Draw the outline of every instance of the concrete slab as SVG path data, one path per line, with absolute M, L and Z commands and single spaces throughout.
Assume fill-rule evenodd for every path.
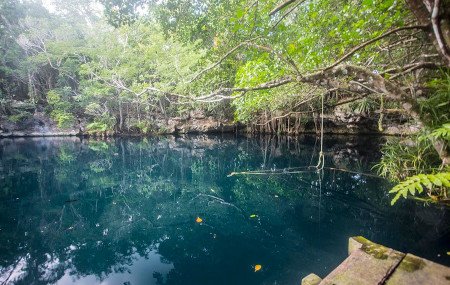
M 438 285 L 450 285 L 450 268 L 425 259 L 416 256 L 408 253 L 393 273 L 388 279 L 385 284 L 388 285 L 398 285 L 402 284 L 415 285 L 429 284 Z

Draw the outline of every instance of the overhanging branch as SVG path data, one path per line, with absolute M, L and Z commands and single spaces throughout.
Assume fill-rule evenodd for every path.
M 230 50 L 216 62 L 208 67 L 202 70 L 198 73 L 190 80 L 187 82 L 190 83 L 196 80 L 202 75 L 205 73 L 221 64 L 223 61 L 237 50 L 243 46 L 244 46 L 261 37 L 259 36 L 254 38 L 240 43 L 234 47 Z
M 373 43 L 374 43 L 384 38 L 400 31 L 418 29 L 426 30 L 429 27 L 425 25 L 416 25 L 412 26 L 407 26 L 394 29 L 387 32 L 379 36 L 364 42 L 357 46 L 353 48 L 343 56 L 332 64 L 320 70 L 325 71 L 331 69 L 335 67 L 353 55 L 358 51 Z
M 298 0 L 288 0 L 284 2 L 283 2 L 277 6 L 271 11 L 269 12 L 269 16 L 272 16 L 289 5 L 297 1 Z
M 198 97 L 190 98 L 193 100 L 197 101 L 214 100 L 220 98 L 220 100 L 234 99 L 238 97 L 230 95 L 235 92 L 243 92 L 244 94 L 248 92 L 255 91 L 271 89 L 279 87 L 290 83 L 295 82 L 295 79 L 289 76 L 267 82 L 266 82 L 254 87 L 247 87 L 225 88 L 221 88 L 207 95 Z

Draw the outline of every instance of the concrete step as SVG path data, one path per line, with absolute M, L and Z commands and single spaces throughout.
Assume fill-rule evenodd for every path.
M 327 276 L 322 280 L 317 275 L 311 274 L 302 279 L 302 285 L 351 285 L 355 284 L 362 285 L 377 285 L 381 284 L 392 285 L 404 284 L 411 285 L 427 284 L 438 285 L 450 285 L 450 268 L 410 254 L 406 254 L 395 250 L 372 242 L 360 236 L 359 237 L 350 237 L 348 245 L 349 256 L 336 268 Z

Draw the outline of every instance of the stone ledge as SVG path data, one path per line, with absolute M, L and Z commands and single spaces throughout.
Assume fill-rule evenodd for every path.
M 6 132 L 0 133 L 0 138 L 21 137 L 43 137 L 62 136 L 75 136 L 80 135 L 80 133 L 75 131 L 69 131 L 67 132 Z
M 323 285 L 348 285 L 352 284 L 371 285 L 385 284 L 390 285 L 406 284 L 411 285 L 427 284 L 446 285 L 450 284 L 450 267 L 445 266 L 410 254 L 406 254 L 384 246 L 375 243 L 361 236 L 350 237 L 348 243 L 348 250 L 349 256 L 344 261 L 319 283 L 305 283 L 311 280 L 314 282 L 314 274 L 311 274 L 302 279 L 302 285 L 318 284 Z
M 302 285 L 319 285 L 322 280 L 320 277 L 315 274 L 311 273 L 302 279 L 301 284 Z

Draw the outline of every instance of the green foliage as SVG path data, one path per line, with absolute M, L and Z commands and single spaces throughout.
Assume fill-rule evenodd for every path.
M 440 139 L 448 142 L 446 143 L 449 143 L 450 141 L 450 123 L 446 123 L 445 125 L 444 123 L 441 127 L 434 129 L 429 136 L 435 139 Z
M 419 101 L 421 109 L 421 114 L 425 122 L 431 127 L 436 127 L 442 124 L 442 122 L 450 122 L 450 114 L 448 110 L 450 109 L 450 71 L 441 71 L 438 76 L 429 82 L 428 85 L 432 90 L 432 94 L 429 98 L 423 99 Z
M 75 158 L 75 157 L 68 148 L 62 147 L 61 148 L 59 152 L 58 157 L 58 158 L 61 163 L 70 163 L 74 162 Z
M 89 103 L 85 108 L 85 113 L 88 115 L 100 117 L 104 115 L 105 111 L 100 105 L 99 103 L 93 102 L 91 103 Z
M 386 177 L 393 181 L 399 181 L 404 179 L 409 176 L 432 171 L 436 169 L 440 166 L 440 159 L 426 134 L 421 134 L 405 139 L 393 137 L 388 139 L 381 149 L 382 157 L 379 163 L 374 166 L 376 168 L 380 176 Z
M 447 197 L 447 194 L 450 189 L 450 172 L 441 172 L 434 174 L 421 174 L 409 177 L 392 188 L 389 192 L 395 195 L 391 202 L 392 205 L 395 204 L 400 197 L 407 198 L 408 195 L 415 196 L 421 194 L 425 191 L 431 198 L 436 199 Z
M 414 15 L 408 12 L 405 2 L 392 0 L 338 0 L 298 1 L 275 15 L 268 15 L 281 1 L 225 0 L 192 1 L 188 0 L 99 0 L 104 5 L 106 18 L 113 28 L 90 12 L 92 1 L 55 0 L 56 13 L 50 13 L 37 1 L 21 1 L 5 0 L 0 3 L 0 83 L 1 109 L 11 121 L 19 122 L 31 114 L 34 109 L 17 111 L 9 104 L 3 104 L 17 95 L 20 101 L 30 101 L 34 107 L 44 107 L 61 128 L 72 127 L 76 118 L 82 116 L 88 121 L 87 130 L 91 132 L 120 131 L 153 132 L 158 123 L 174 116 L 186 116 L 193 110 L 202 110 L 205 114 L 228 119 L 233 112 L 235 120 L 247 123 L 262 123 L 291 113 L 317 113 L 321 96 L 328 87 L 320 84 L 291 84 L 275 89 L 220 94 L 236 96 L 233 100 L 204 106 L 184 99 L 174 93 L 190 96 L 209 94 L 218 88 L 245 87 L 256 87 L 264 83 L 287 76 L 295 77 L 314 72 L 334 62 L 356 46 L 385 32 L 414 22 Z M 345 63 L 362 66 L 393 80 L 400 87 L 423 85 L 426 80 L 431 93 L 424 92 L 413 94 L 420 97 L 421 116 L 427 127 L 422 134 L 409 140 L 391 139 L 383 149 L 383 158 L 377 166 L 380 174 L 396 181 L 421 173 L 434 173 L 441 163 L 432 144 L 438 140 L 449 141 L 450 73 L 445 69 L 439 73 L 426 71 L 413 80 L 407 75 L 393 79 L 392 73 L 382 71 L 397 69 L 411 63 L 424 54 L 434 54 L 421 32 L 403 31 L 360 49 L 347 59 Z M 389 108 L 393 103 L 386 100 L 381 107 L 377 97 L 373 95 L 345 106 L 351 111 L 368 116 L 378 109 Z M 335 84 L 340 89 L 327 94 L 327 103 L 336 103 L 348 96 L 358 96 L 358 90 L 348 88 L 348 94 L 344 94 L 350 79 L 346 78 Z M 295 124 L 308 120 L 302 116 L 296 118 Z M 199 74 L 205 67 L 210 67 L 206 73 Z M 410 36 L 410 44 L 402 44 Z M 399 106 L 404 102 L 395 102 Z
M 112 130 L 112 126 L 108 122 L 102 121 L 95 121 L 91 123 L 89 123 L 86 127 L 87 131 L 91 133 L 102 132 Z
M 65 129 L 69 128 L 74 125 L 75 120 L 75 116 L 71 111 L 73 104 L 70 103 L 70 88 L 64 88 L 51 90 L 47 93 L 47 102 L 52 109 L 50 113 L 51 118 L 56 121 L 59 128 Z
M 8 120 L 16 123 L 19 122 L 20 122 L 32 116 L 32 114 L 28 112 L 24 111 L 13 115 L 8 116 Z
M 57 122 L 57 126 L 60 128 L 65 129 L 72 127 L 75 121 L 75 119 L 74 115 L 68 112 L 60 110 L 53 110 L 50 115 L 51 115 L 52 120 L 53 119 Z
M 61 99 L 52 103 L 52 98 L 47 98 L 53 110 L 58 110 L 53 116 L 63 122 L 69 121 L 70 113 L 79 115 L 83 112 L 91 122 L 105 121 L 105 117 L 113 117 L 119 124 L 115 129 L 131 127 L 134 121 L 159 119 L 186 113 L 193 109 L 203 109 L 222 118 L 229 118 L 233 111 L 237 121 L 250 122 L 266 113 L 283 114 L 303 99 L 309 99 L 305 92 L 310 92 L 304 86 L 292 85 L 273 91 L 262 90 L 249 93 L 231 103 L 217 103 L 205 107 L 191 102 L 181 105 L 171 104 L 181 100 L 153 90 L 145 92 L 146 88 L 156 88 L 169 92 L 192 95 L 197 94 L 203 95 L 222 87 L 243 87 L 254 86 L 285 75 L 296 75 L 325 66 L 345 54 L 350 48 L 391 28 L 403 26 L 411 17 L 402 1 L 386 0 L 369 1 L 363 0 L 350 1 L 336 0 L 307 1 L 294 8 L 288 16 L 281 20 L 282 12 L 269 17 L 269 12 L 280 2 L 275 0 L 262 1 L 244 0 L 210 0 L 200 1 L 178 0 L 165 1 L 145 0 L 101 0 L 107 21 L 116 28 L 114 30 L 92 14 L 92 1 L 54 0 L 57 13 L 51 15 L 39 3 L 30 4 L 36 12 L 20 8 L 14 1 L 7 0 L 8 11 L 17 16 L 27 16 L 22 33 L 13 33 L 12 45 L 22 44 L 18 51 L 28 54 L 20 71 L 24 82 L 31 78 L 29 97 L 37 101 L 49 90 L 69 88 L 73 94 L 68 97 L 57 92 Z M 350 59 L 353 64 L 369 64 L 374 70 L 386 67 L 386 62 L 402 58 L 405 52 L 402 48 L 390 53 L 379 52 L 380 46 L 387 43 L 383 40 L 358 52 Z M 231 48 L 255 36 L 255 46 L 243 46 L 226 58 L 221 59 Z M 373 110 L 375 105 L 366 98 L 354 110 L 363 113 Z M 190 81 L 199 71 L 219 60 L 221 64 L 201 76 L 195 82 Z M 50 82 L 50 86 L 41 86 L 38 82 Z M 66 101 L 70 103 L 70 109 L 60 104 Z M 312 95 L 320 95 L 320 89 Z
M 149 116 L 160 117 L 177 114 L 179 110 L 187 106 L 169 104 L 164 93 L 146 89 L 152 87 L 173 92 L 183 93 L 192 87 L 186 84 L 188 76 L 192 75 L 192 68 L 204 54 L 202 50 L 188 44 L 184 45 L 170 37 L 165 37 L 158 25 L 141 21 L 138 21 L 128 26 L 123 26 L 113 31 L 106 27 L 101 27 L 105 32 L 90 39 L 89 61 L 81 65 L 80 70 L 82 77 L 80 84 L 81 94 L 76 99 L 84 109 L 84 113 L 94 121 L 103 123 L 101 128 L 96 123 L 94 130 L 111 129 L 115 127 L 121 131 L 126 127 L 127 129 L 136 128 L 145 132 L 150 132 Z M 123 125 L 114 126 L 119 120 L 115 120 L 122 115 Z M 176 101 L 177 97 L 170 100 Z M 188 111 L 192 108 L 188 105 Z
M 358 114 L 368 115 L 372 113 L 375 110 L 379 108 L 379 102 L 378 102 L 372 98 L 368 97 L 366 97 L 354 103 L 351 103 L 349 107 L 354 112 Z
M 52 90 L 47 93 L 47 100 L 48 104 L 52 106 L 63 107 L 67 107 L 64 102 L 61 101 L 61 97 L 56 90 Z M 64 105 L 59 105 L 62 104 Z
M 152 129 L 152 126 L 150 122 L 146 121 L 136 121 L 130 125 L 130 128 L 133 129 L 137 130 L 138 133 L 145 134 L 149 133 Z
M 145 3 L 145 0 L 99 0 L 104 5 L 105 9 L 106 16 L 109 23 L 115 27 L 119 27 L 125 25 L 129 25 L 133 23 L 133 22 L 137 20 L 137 14 L 136 16 L 137 9 Z
M 89 141 L 88 145 L 90 149 L 96 152 L 99 152 L 106 153 L 110 150 L 110 146 L 105 142 L 101 141 Z
M 390 180 L 400 182 L 388 193 L 396 193 L 391 203 L 393 206 L 400 197 L 415 196 L 421 197 L 425 188 L 427 196 L 425 200 L 443 202 L 447 202 L 447 196 L 450 185 L 448 167 L 444 167 L 444 172 L 443 172 L 440 158 L 433 145 L 438 140 L 446 142 L 443 147 L 447 147 L 450 137 L 450 124 L 445 124 L 441 127 L 431 131 L 425 130 L 413 139 L 390 138 L 381 149 L 383 155 L 379 163 L 375 165 L 380 175 L 389 178 Z M 436 174 L 422 174 L 431 172 Z
M 19 23 L 25 16 L 26 4 L 15 0 L 2 0 L 0 3 L 0 94 L 0 98 L 12 98 L 12 95 L 20 89 L 20 81 L 22 78 L 20 68 L 21 62 L 25 60 L 25 56 L 16 40 L 22 31 Z
M 450 137 L 450 131 L 449 114 L 448 110 L 450 102 L 450 73 L 441 71 L 438 76 L 429 82 L 428 85 L 432 90 L 430 97 L 419 100 L 421 116 L 426 126 L 419 135 L 406 140 L 397 138 L 390 139 L 382 148 L 382 157 L 380 163 L 375 166 L 378 170 L 379 174 L 394 181 L 403 181 L 393 188 L 390 193 L 397 193 L 392 202 L 393 205 L 401 196 L 412 195 L 419 195 L 423 192 L 422 185 L 426 187 L 428 195 L 434 197 L 440 201 L 444 200 L 447 194 L 446 190 L 442 188 L 448 187 L 444 180 L 447 176 L 439 174 L 435 176 L 432 174 L 423 176 L 423 173 L 433 173 L 441 170 L 442 164 L 442 160 L 439 156 L 434 146 L 438 141 L 444 152 L 449 147 Z

